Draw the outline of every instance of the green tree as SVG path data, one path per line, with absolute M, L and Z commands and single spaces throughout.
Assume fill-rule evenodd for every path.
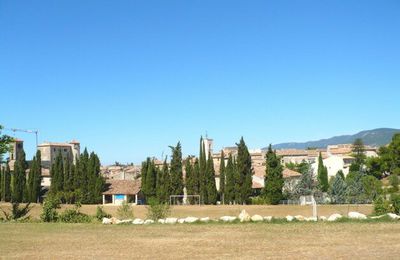
M 248 202 L 250 197 L 252 194 L 252 178 L 253 172 L 250 154 L 246 145 L 244 141 L 243 136 L 240 140 L 239 144 L 237 144 L 238 148 L 237 164 L 237 168 L 239 175 L 239 179 L 237 180 L 239 184 L 240 190 L 240 196 L 237 202 L 241 204 Z
M 11 186 L 11 173 L 10 168 L 8 163 L 7 163 L 3 173 L 3 200 L 6 202 L 10 202 L 12 197 Z
M 170 165 L 170 171 L 171 181 L 170 185 L 171 189 L 171 194 L 174 195 L 183 195 L 183 189 L 184 187 L 183 183 L 182 162 L 182 156 L 181 145 L 179 141 L 176 146 L 177 147 L 174 147 L 170 146 L 170 147 L 172 151 L 172 156 Z
M 199 191 L 201 199 L 202 204 L 208 204 L 207 182 L 207 163 L 205 149 L 205 144 L 203 139 L 201 136 L 200 143 L 199 166 Z
M 169 193 L 170 187 L 169 188 L 170 182 L 169 170 L 168 167 L 167 160 L 165 159 L 161 170 L 158 171 L 157 184 L 157 188 L 156 192 L 158 200 L 162 203 L 164 203 L 168 202 L 169 197 Z
M 352 152 L 355 159 L 350 168 L 350 171 L 359 171 L 363 165 L 365 165 L 366 156 L 365 153 L 365 147 L 362 139 L 358 138 L 353 142 Z
M 64 187 L 64 165 L 62 156 L 61 151 L 59 151 L 56 156 L 55 160 L 52 166 L 50 171 L 51 177 L 51 183 L 50 190 L 52 193 L 57 194 L 58 192 L 62 192 Z
M 280 162 L 280 158 L 276 154 L 276 152 L 272 150 L 272 146 L 270 145 L 267 152 L 266 157 L 266 166 L 265 185 L 263 193 L 267 202 L 274 205 L 278 204 L 283 197 L 282 190 L 284 183 L 282 172 L 283 170 Z
M 13 186 L 12 192 L 13 190 L 12 201 L 15 202 L 23 202 L 24 198 L 24 194 L 26 193 L 26 174 L 27 164 L 25 160 L 25 152 L 22 150 L 20 150 L 17 155 L 17 159 L 14 166 L 14 175 L 12 179 L 13 183 L 12 188 Z
M 213 160 L 211 153 L 211 152 L 208 153 L 207 168 L 207 191 L 208 203 L 211 204 L 216 204 L 217 198 L 217 192 L 215 180 L 215 172 Z
M 26 190 L 27 188 L 27 201 L 33 203 L 38 202 L 39 196 L 40 196 L 41 182 L 41 160 L 40 151 L 37 151 L 36 156 L 34 156 L 31 165 L 29 172 L 27 185 Z
M 145 192 L 146 199 L 154 198 L 156 196 L 157 170 L 154 163 L 154 160 L 152 160 L 147 167 L 146 179 L 145 184 L 145 188 L 146 194 Z
M 331 183 L 329 188 L 328 193 L 329 194 L 331 198 L 333 203 L 342 204 L 344 204 L 346 201 L 346 183 L 344 179 L 340 173 L 338 172 Z
M 223 204 L 225 204 L 224 200 L 225 186 L 225 157 L 224 152 L 225 151 L 221 150 L 220 163 L 219 174 L 220 172 L 220 181 L 219 186 L 220 200 L 221 200 Z
M 146 184 L 147 174 L 148 168 L 151 163 L 151 160 L 149 156 L 146 160 L 142 162 L 141 171 L 141 188 L 143 193 L 146 194 L 147 194 L 147 189 L 146 191 L 147 186 Z
M 350 172 L 346 177 L 346 198 L 348 203 L 365 203 L 365 198 L 364 193 L 365 195 L 364 187 L 362 181 L 362 177 L 366 175 L 362 172 L 359 171 L 355 172 Z
M 366 202 L 372 202 L 379 197 L 379 196 L 382 192 L 382 183 L 374 177 L 372 176 L 366 175 L 362 177 L 361 180 L 363 187 L 364 194 Z
M 225 195 L 225 199 L 224 197 L 226 203 L 230 204 L 234 203 L 235 195 L 234 196 L 235 184 L 235 175 L 234 177 L 235 170 L 235 166 L 233 162 L 232 154 L 229 154 L 229 155 L 226 168 L 225 170 L 226 174 Z
M 399 185 L 400 183 L 399 178 L 397 173 L 394 173 L 389 176 L 389 182 L 392 187 L 392 189 L 394 192 L 398 192 L 399 190 Z
M 345 178 L 344 174 L 342 170 L 339 170 L 336 175 L 339 175 L 344 181 L 345 179 Z
M 309 171 L 304 172 L 301 177 L 299 181 L 295 187 L 295 197 L 305 196 L 312 195 L 315 190 L 317 185 L 316 184 L 313 177 L 313 171 L 310 166 L 308 170 Z
M 318 161 L 317 180 L 318 178 L 319 187 L 322 192 L 327 192 L 329 187 L 328 175 L 328 171 L 326 167 L 325 167 L 323 163 L 322 155 L 320 152 L 319 156 Z
M 1 129 L 2 131 L 3 127 L 4 126 L 0 125 L 0 165 L 3 161 L 3 155 L 10 150 L 10 146 L 9 145 L 14 139 L 11 137 L 7 135 L 2 135 L 1 133 Z

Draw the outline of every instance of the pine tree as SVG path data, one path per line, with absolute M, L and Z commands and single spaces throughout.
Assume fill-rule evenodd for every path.
M 213 160 L 210 150 L 208 154 L 207 167 L 207 172 L 206 170 L 207 176 L 207 192 L 208 204 L 216 204 L 217 200 L 217 195 L 218 195 L 216 187 L 215 178 L 215 172 Z
M 225 167 L 225 157 L 224 152 L 225 151 L 221 150 L 220 165 L 219 171 L 220 173 L 220 182 L 219 187 L 220 199 L 224 205 L 225 203 Z
M 234 196 L 235 184 L 235 180 L 234 176 L 235 168 L 233 161 L 232 154 L 229 154 L 229 157 L 227 163 L 226 170 L 225 168 L 226 176 L 225 193 L 225 202 L 230 204 L 235 202 L 234 201 L 235 195 Z
M 328 171 L 326 167 L 325 167 L 323 163 L 322 155 L 320 152 L 318 160 L 318 166 L 317 177 L 320 189 L 323 192 L 327 192 L 329 188 L 328 175 Z
M 15 202 L 23 202 L 24 198 L 24 194 L 26 194 L 26 174 L 27 164 L 25 160 L 25 152 L 22 150 L 20 150 L 17 155 L 17 159 L 14 166 L 14 175 L 12 179 L 13 181 L 13 192 L 12 201 Z
M 317 186 L 314 180 L 313 176 L 313 172 L 312 168 L 309 168 L 307 172 L 306 170 L 302 175 L 300 179 L 295 188 L 295 192 L 294 192 L 297 197 L 301 196 L 305 196 L 312 195 L 315 190 L 316 186 Z
M 237 164 L 237 168 L 239 176 L 238 182 L 239 186 L 239 193 L 240 195 L 237 202 L 241 204 L 245 204 L 249 199 L 252 193 L 252 179 L 253 171 L 251 161 L 251 157 L 247 147 L 244 141 L 243 136 L 240 140 L 239 144 L 237 144 L 238 148 Z
M 170 165 L 171 187 L 171 194 L 174 195 L 183 195 L 183 187 L 184 189 L 183 183 L 182 162 L 182 156 L 181 145 L 179 141 L 176 146 L 177 147 L 170 147 L 172 150 L 172 156 Z
M 354 141 L 352 150 L 355 160 L 352 166 L 351 172 L 352 171 L 358 171 L 365 163 L 366 158 L 365 151 L 365 147 L 362 139 L 359 138 Z
M 342 204 L 346 202 L 346 183 L 340 174 L 338 172 L 334 178 L 329 188 L 328 192 L 331 198 L 333 203 Z
M 277 156 L 275 151 L 273 151 L 271 145 L 270 145 L 267 152 L 266 157 L 266 166 L 265 185 L 263 193 L 267 202 L 274 205 L 278 204 L 283 197 L 282 190 L 284 183 L 282 172 L 282 168 L 279 157 Z

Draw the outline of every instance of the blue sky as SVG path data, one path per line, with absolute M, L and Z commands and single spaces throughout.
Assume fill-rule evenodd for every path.
M 311 140 L 380 127 L 400 127 L 400 15 L 400 1 L 320 1 L 227 1 L 98 1 L 23 1 L 1 0 L 0 5 L 0 82 L 1 98 L 0 123 L 7 127 L 40 129 L 39 141 L 62 141 L 77 139 L 90 150 L 96 151 L 105 165 L 116 161 L 137 163 L 149 156 L 159 156 L 170 153 L 168 146 L 181 140 L 184 154 L 197 154 L 199 137 L 207 132 L 215 141 L 215 149 L 233 145 L 242 135 L 250 148 L 259 148 L 271 143 Z M 32 156 L 35 138 L 26 134 L 16 134 L 25 140 L 28 157 Z

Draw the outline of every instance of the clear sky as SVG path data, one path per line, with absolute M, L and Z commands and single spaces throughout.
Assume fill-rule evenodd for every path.
M 271 143 L 312 140 L 381 127 L 400 127 L 400 0 L 357 1 L 287 0 L 266 1 L 203 0 L 159 1 L 102 1 L 98 0 L 30 1 L 0 0 L 0 124 L 13 128 L 39 129 L 39 140 L 58 142 L 76 139 L 89 149 L 97 152 L 105 165 L 114 161 L 139 163 L 147 156 L 159 156 L 170 153 L 168 146 L 181 141 L 184 154 L 197 154 L 200 135 L 207 133 L 215 142 L 215 149 L 234 145 L 243 135 L 249 148 L 261 148 Z M 28 157 L 32 156 L 34 148 L 34 137 L 26 134 L 15 134 L 25 140 Z

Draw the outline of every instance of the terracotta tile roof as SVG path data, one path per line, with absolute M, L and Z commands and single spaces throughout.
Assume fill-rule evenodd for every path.
M 105 191 L 102 193 L 105 195 L 123 194 L 128 195 L 135 195 L 139 193 L 141 189 L 141 180 L 139 179 L 137 180 L 107 180 L 106 185 Z
M 300 177 L 302 174 L 298 172 L 291 170 L 287 168 L 285 168 L 282 173 L 283 174 L 283 178 L 285 179 L 287 178 Z
M 283 149 L 281 150 L 276 150 L 277 155 L 280 156 L 308 156 L 308 150 L 292 149 Z

